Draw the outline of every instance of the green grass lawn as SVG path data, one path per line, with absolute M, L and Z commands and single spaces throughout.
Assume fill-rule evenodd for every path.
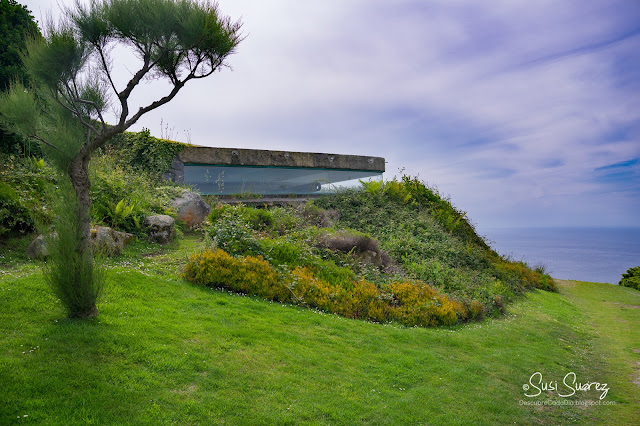
M 41 424 L 505 424 L 634 424 L 640 416 L 640 370 L 640 292 L 606 284 L 561 282 L 560 294 L 536 291 L 507 308 L 507 316 L 449 328 L 412 328 L 363 322 L 200 287 L 181 280 L 176 272 L 197 243 L 194 236 L 167 250 L 154 246 L 138 247 L 111 263 L 108 290 L 99 306 L 100 316 L 90 321 L 66 320 L 64 309 L 51 295 L 36 264 L 23 263 L 7 266 L 0 276 L 0 424 L 36 423 Z M 545 381 L 561 381 L 567 373 L 574 372 L 579 382 L 606 382 L 610 390 L 604 400 L 609 405 L 524 405 L 528 403 L 598 401 L 601 393 L 593 389 L 564 399 L 551 390 L 529 399 L 522 388 L 536 371 L 542 373 Z

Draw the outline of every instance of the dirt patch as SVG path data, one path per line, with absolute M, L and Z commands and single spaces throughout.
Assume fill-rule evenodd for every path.
M 617 302 L 609 302 L 612 304 L 620 307 L 632 309 L 640 309 L 640 305 L 635 305 L 625 304 Z
M 562 286 L 564 287 L 571 288 L 575 287 L 576 282 L 575 281 L 556 279 L 554 277 L 554 280 L 557 284 Z
M 632 374 L 632 382 L 638 386 L 640 389 L 640 362 L 637 362 L 638 368 L 638 370 L 634 373 L 638 376 L 637 377 L 633 377 L 634 375 Z
M 194 384 L 192 384 L 187 387 L 182 389 L 180 389 L 172 390 L 172 393 L 182 395 L 190 394 L 193 393 L 198 390 L 198 387 Z
M 146 253 L 148 254 L 143 254 L 142 257 L 147 258 L 153 258 L 161 255 L 164 254 L 162 251 L 156 251 L 158 252 Z

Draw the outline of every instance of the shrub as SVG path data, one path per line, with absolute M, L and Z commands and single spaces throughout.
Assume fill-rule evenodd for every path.
M 140 171 L 150 173 L 158 177 L 163 173 L 169 171 L 173 161 L 185 146 L 184 144 L 162 139 L 156 138 L 150 135 L 149 129 L 144 128 L 139 132 L 126 132 L 115 137 L 110 141 L 110 146 L 115 148 L 111 154 L 119 157 L 120 162 Z M 105 150 L 109 150 L 108 146 Z
M 294 231 L 302 228 L 306 225 L 310 224 L 309 222 L 305 223 L 289 208 L 278 207 L 271 210 L 274 220 L 272 229 L 280 235 L 289 235 Z
M 241 205 L 232 206 L 218 203 L 214 206 L 209 214 L 208 218 L 211 223 L 226 219 L 233 219 L 241 221 L 247 224 L 250 228 L 258 231 L 262 231 L 273 228 L 275 220 L 272 213 L 265 209 L 252 208 Z
M 11 232 L 20 232 L 22 233 L 33 230 L 34 224 L 27 208 L 23 206 L 17 192 L 10 186 L 4 182 L 0 182 L 0 237 Z
M 94 221 L 111 227 L 115 229 L 140 235 L 144 233 L 143 225 L 145 216 L 152 214 L 167 214 L 176 216 L 170 206 L 171 199 L 180 195 L 184 189 L 176 185 L 158 185 L 158 181 L 147 172 L 129 170 L 120 165 L 112 156 L 104 155 L 93 159 L 91 165 L 91 216 Z
M 325 280 L 318 276 L 312 268 L 304 266 L 296 267 L 292 270 L 287 267 L 280 268 L 280 273 L 261 257 L 246 256 L 242 258 L 235 258 L 221 249 L 205 251 L 190 257 L 183 274 L 186 279 L 195 283 L 213 287 L 219 287 L 283 302 L 287 301 L 352 318 L 366 319 L 379 322 L 396 321 L 409 326 L 451 325 L 468 317 L 467 309 L 458 302 L 438 293 L 435 289 L 425 284 L 414 282 L 393 282 L 385 292 L 372 283 L 364 280 L 337 283 Z M 478 310 L 483 308 L 481 304 L 473 306 Z
M 347 317 L 358 318 L 363 318 L 382 323 L 399 318 L 393 318 L 390 314 L 390 297 L 381 292 L 379 288 L 372 283 L 364 280 L 360 280 L 354 283 L 350 291 L 343 291 L 338 294 L 337 313 Z
M 251 294 L 279 301 L 287 301 L 290 296 L 286 286 L 282 284 L 278 273 L 269 263 L 260 257 L 245 257 L 241 259 L 235 258 L 221 250 L 208 250 L 190 257 L 183 273 L 185 279 L 195 283 L 213 287 L 224 288 L 246 294 Z
M 245 219 L 251 227 L 252 229 L 259 230 L 264 230 L 272 228 L 274 224 L 274 220 L 273 215 L 269 211 L 265 209 L 249 208 L 245 208 L 244 212 L 245 216 Z
M 472 302 L 469 306 L 469 310 L 471 318 L 481 318 L 483 315 L 485 310 L 483 304 L 477 300 Z
M 12 155 L 0 154 L 0 199 L 0 236 L 7 236 L 12 233 L 18 232 L 22 233 L 33 231 L 37 224 L 49 225 L 53 217 L 50 198 L 58 179 L 58 173 L 44 160 L 31 157 L 19 158 Z
M 626 273 L 622 274 L 622 278 L 618 285 L 620 285 L 636 289 L 636 290 L 640 290 L 640 266 L 639 266 L 628 269 Z
M 557 287 L 555 281 L 549 276 L 529 268 L 527 264 L 523 262 L 517 262 L 501 259 L 497 262 L 493 264 L 497 275 L 501 280 L 506 281 L 521 283 L 522 289 L 526 288 L 530 289 L 535 288 L 550 291 L 557 291 Z
M 214 247 L 219 248 L 233 255 L 262 254 L 262 248 L 249 225 L 244 221 L 238 217 L 224 216 L 210 226 L 207 232 L 209 237 L 213 242 Z
M 311 270 L 305 267 L 297 267 L 291 273 L 287 286 L 291 292 L 294 303 L 329 311 L 330 312 L 335 312 L 335 307 L 332 303 L 332 289 L 329 284 L 322 280 L 315 277 Z
M 99 258 L 94 263 L 91 258 L 91 250 L 79 252 L 77 248 L 82 237 L 82 233 L 75 212 L 75 194 L 69 182 L 61 186 L 59 199 L 55 206 L 56 214 L 54 222 L 54 228 L 57 235 L 50 234 L 47 240 L 50 255 L 44 266 L 45 271 L 44 278 L 55 294 L 61 301 L 65 307 L 70 318 L 85 318 L 97 315 L 96 303 L 100 296 L 105 282 L 105 271 Z
M 306 260 L 307 256 L 302 245 L 285 240 L 277 239 L 263 238 L 259 243 L 266 258 L 274 265 L 287 265 L 290 267 L 294 267 L 302 265 Z
M 350 286 L 356 279 L 356 275 L 351 269 L 338 265 L 333 261 L 329 259 L 314 259 L 309 262 L 309 266 L 320 279 L 331 283 L 337 286 Z
M 464 310 L 461 304 L 436 293 L 435 289 L 425 284 L 410 282 L 397 282 L 390 285 L 390 289 L 391 293 L 395 300 L 395 304 L 392 308 L 392 317 L 404 324 L 424 326 L 447 325 L 452 325 L 456 323 L 458 319 L 458 313 L 462 314 Z
M 212 208 L 207 219 L 212 223 L 214 223 L 221 219 L 231 208 L 233 207 L 227 204 L 215 203 Z

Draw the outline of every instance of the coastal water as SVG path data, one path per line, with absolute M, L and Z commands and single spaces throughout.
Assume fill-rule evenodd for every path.
M 509 256 L 514 260 L 523 260 L 531 266 L 544 265 L 554 278 L 596 282 L 618 283 L 621 278 L 621 274 L 631 267 L 640 266 L 640 228 L 488 228 L 478 230 L 498 253 Z

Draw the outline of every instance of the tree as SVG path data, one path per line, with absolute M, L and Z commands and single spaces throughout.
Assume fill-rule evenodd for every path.
M 630 268 L 625 272 L 627 273 L 622 274 L 622 278 L 619 283 L 620 285 L 640 290 L 640 266 L 636 267 Z
M 11 81 L 17 80 L 25 84 L 29 81 L 21 59 L 21 53 L 26 47 L 26 38 L 41 37 L 40 32 L 34 18 L 26 7 L 13 0 L 0 0 L 0 92 L 8 90 Z M 6 132 L 0 128 L 0 152 L 20 152 L 23 143 L 22 138 L 12 133 Z
M 49 22 L 43 41 L 30 41 L 24 60 L 26 69 L 33 79 L 31 86 L 13 81 L 10 91 L 0 99 L 0 111 L 6 126 L 15 132 L 40 142 L 51 153 L 56 163 L 68 176 L 73 191 L 74 225 L 77 229 L 77 238 L 73 244 L 75 273 L 65 272 L 60 279 L 67 280 L 62 289 L 72 295 L 75 302 L 67 308 L 71 317 L 91 317 L 97 315 L 94 293 L 90 239 L 89 163 L 93 152 L 115 136 L 129 128 L 143 115 L 171 101 L 188 81 L 207 77 L 223 67 L 242 39 L 240 22 L 221 15 L 215 3 L 186 0 L 93 0 L 87 6 L 76 3 L 74 8 L 66 9 L 62 21 L 57 25 Z M 118 85 L 110 53 L 115 49 L 129 48 L 139 60 L 139 67 L 125 84 Z M 162 79 L 170 83 L 166 93 L 144 106 L 132 107 L 129 100 L 134 90 L 147 79 Z M 108 124 L 104 118 L 111 104 L 114 108 L 115 124 Z

